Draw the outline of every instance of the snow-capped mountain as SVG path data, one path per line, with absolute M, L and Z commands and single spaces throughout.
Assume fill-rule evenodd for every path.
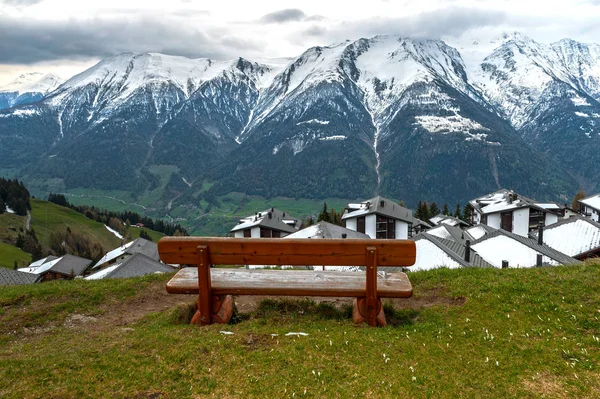
M 0 109 L 8 108 L 17 105 L 29 103 L 41 100 L 46 95 L 56 89 L 64 80 L 54 74 L 45 74 L 38 72 L 33 72 L 20 75 L 11 82 L 0 87 Z
M 600 171 L 593 166 L 599 161 L 600 75 L 600 46 L 565 40 L 545 46 L 517 33 L 473 49 L 459 48 L 468 56 L 464 60 L 458 49 L 438 40 L 420 40 L 394 36 L 382 36 L 311 48 L 293 59 L 255 62 L 241 58 L 229 61 L 194 59 L 156 54 L 122 54 L 105 60 L 65 82 L 37 103 L 0 111 L 0 167 L 20 167 L 31 178 L 59 180 L 66 188 L 87 187 L 126 191 L 137 194 L 162 188 L 178 195 L 187 190 L 201 196 L 214 196 L 234 191 L 271 196 L 315 198 L 331 197 L 358 198 L 379 194 L 402 198 L 411 204 L 423 199 L 461 201 L 506 186 L 541 199 L 567 199 L 581 183 L 594 190 Z M 585 154 L 585 162 L 574 155 Z

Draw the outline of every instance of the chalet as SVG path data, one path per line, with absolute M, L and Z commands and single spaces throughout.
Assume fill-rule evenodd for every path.
M 355 204 L 348 204 L 342 219 L 348 229 L 367 234 L 369 237 L 379 239 L 407 239 L 412 228 L 414 221 L 412 211 L 388 199 L 378 196 L 369 200 Z
M 95 280 L 113 278 L 125 278 L 141 276 L 160 273 L 170 273 L 176 270 L 175 269 L 141 253 L 136 253 L 119 262 L 111 265 L 97 272 L 86 277 L 85 280 Z
M 287 236 L 283 239 L 305 238 L 316 239 L 337 239 L 341 238 L 346 239 L 371 239 L 368 235 L 327 222 L 322 221 L 310 226 L 309 226 Z M 337 270 L 356 271 L 360 269 L 360 267 L 354 266 L 313 266 L 313 270 Z
M 157 244 L 151 241 L 142 238 L 138 238 L 117 248 L 107 253 L 94 265 L 93 269 L 97 269 L 103 267 L 119 262 L 135 254 L 140 253 L 158 262 L 159 258 Z
M 43 263 L 39 265 L 18 269 L 19 272 L 23 272 L 41 276 L 41 282 L 46 281 L 64 279 L 69 279 L 83 275 L 88 266 L 92 263 L 92 260 L 79 257 L 72 255 L 65 255 L 63 256 Z
M 600 194 L 596 194 L 583 199 L 579 200 L 581 207 L 581 213 L 590 218 L 596 222 L 600 222 Z
M 479 239 L 471 243 L 471 248 L 488 263 L 498 268 L 502 267 L 503 262 L 507 262 L 508 267 L 533 267 L 538 265 L 538 255 L 541 256 L 541 265 L 545 265 L 552 266 L 564 264 L 568 265 L 581 263 L 581 262 L 543 243 L 539 243 L 538 240 L 512 233 L 502 229 L 498 229 L 492 232 L 488 232 Z
M 237 225 L 230 230 L 230 234 L 237 238 L 247 237 L 248 238 L 278 238 L 286 236 L 297 231 L 301 226 L 301 220 L 294 218 L 290 214 L 274 208 L 271 208 L 262 212 L 259 212 L 254 215 L 246 217 L 240 220 Z
M 451 226 L 463 227 L 467 227 L 470 225 L 469 224 L 460 219 L 457 218 L 452 216 L 446 215 L 440 213 L 432 218 L 430 220 L 431 223 L 436 226 L 442 224 L 450 225 Z
M 467 267 L 493 267 L 476 253 L 470 249 L 466 242 L 459 242 L 452 239 L 444 239 L 426 232 L 418 235 L 411 239 L 414 241 L 417 248 L 415 264 L 408 269 L 411 271 L 428 270 L 440 267 L 454 268 Z
M 557 222 L 564 216 L 564 208 L 552 203 L 539 203 L 531 199 L 519 195 L 510 190 L 503 189 L 485 196 L 470 201 L 469 204 L 472 209 L 472 224 L 484 224 L 496 229 L 500 229 L 517 234 L 524 237 L 528 236 L 529 232 L 537 228 L 539 224 L 550 225 Z
M 422 232 L 426 231 L 432 227 L 430 224 L 417 218 L 414 218 L 414 221 L 412 225 L 412 229 L 410 230 L 409 231 L 409 237 L 412 237 Z
M 579 260 L 595 257 L 600 257 L 600 223 L 580 216 L 562 220 L 550 226 L 543 228 L 542 233 L 541 241 L 545 244 L 554 249 Z M 534 236 L 540 240 L 538 231 Z
M 21 271 L 4 268 L 0 267 L 0 286 L 7 286 L 18 285 L 31 284 L 36 283 L 41 281 L 42 276 L 37 274 L 25 273 Z

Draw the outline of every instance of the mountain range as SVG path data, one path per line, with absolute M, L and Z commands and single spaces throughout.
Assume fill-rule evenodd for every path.
M 600 46 L 567 40 L 544 45 L 518 33 L 504 36 L 490 51 L 475 59 L 472 54 L 438 40 L 413 39 L 397 36 L 378 36 L 309 49 L 295 58 L 255 62 L 241 58 L 229 61 L 195 59 L 152 53 L 127 53 L 108 58 L 64 82 L 45 76 L 38 84 L 13 84 L 0 90 L 0 173 L 17 175 L 42 192 L 84 189 L 130 193 L 132 198 L 151 196 L 155 207 L 169 211 L 174 206 L 195 206 L 233 191 L 270 197 L 363 199 L 378 194 L 404 200 L 411 207 L 420 199 L 461 203 L 504 186 L 542 200 L 567 201 L 581 185 L 591 191 L 600 189 Z

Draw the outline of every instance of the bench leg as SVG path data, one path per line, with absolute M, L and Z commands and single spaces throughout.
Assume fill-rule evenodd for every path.
M 355 298 L 353 302 L 353 321 L 357 324 L 368 323 L 368 313 L 367 302 L 366 298 Z M 386 326 L 387 324 L 385 315 L 381 300 L 379 298 L 377 301 L 377 305 L 376 326 Z
M 213 296 L 211 301 L 212 309 L 210 318 L 212 323 L 223 324 L 227 324 L 230 320 L 233 314 L 234 301 L 232 295 L 224 295 L 220 296 Z M 202 316 L 200 309 L 198 309 L 189 324 L 204 325 L 210 324 L 203 321 L 207 318 Z

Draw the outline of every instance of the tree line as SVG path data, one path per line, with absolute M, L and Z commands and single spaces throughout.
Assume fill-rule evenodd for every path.
M 84 215 L 88 218 L 104 224 L 119 232 L 123 230 L 123 226 L 136 225 L 141 224 L 147 228 L 164 234 L 169 236 L 178 235 L 189 235 L 186 228 L 177 223 L 166 222 L 160 219 L 154 219 L 131 211 L 115 212 L 97 208 L 93 206 L 81 205 L 74 205 L 69 202 L 64 195 L 51 193 L 48 197 L 48 201 L 74 210 Z
M 14 213 L 21 216 L 25 216 L 28 210 L 31 210 L 30 198 L 30 194 L 22 182 L 21 182 L 16 179 L 11 180 L 9 179 L 0 178 L 0 214 L 1 214 L 7 211 L 7 207 L 11 209 Z

